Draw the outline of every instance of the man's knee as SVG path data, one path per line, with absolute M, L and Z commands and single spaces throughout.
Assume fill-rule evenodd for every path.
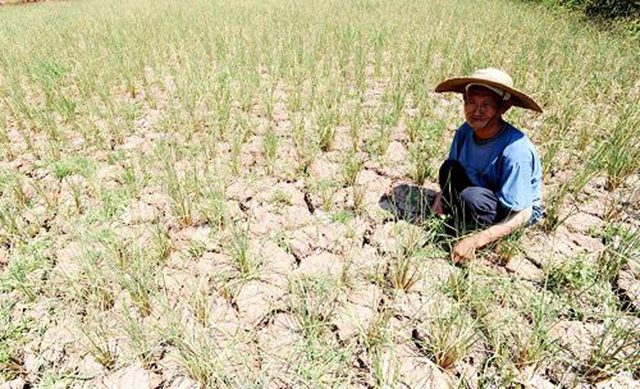
M 439 183 L 441 187 L 444 187 L 448 182 L 452 172 L 453 164 L 453 163 L 458 161 L 451 160 L 448 160 L 444 161 L 439 170 Z
M 471 210 L 481 209 L 485 209 L 487 204 L 486 203 L 487 193 L 488 189 L 476 186 L 472 186 L 465 189 L 461 192 L 459 196 L 461 201 L 465 206 Z
M 459 194 L 460 201 L 464 210 L 465 217 L 469 219 L 468 222 L 476 222 L 482 224 L 493 224 L 496 219 L 496 214 L 498 203 L 496 196 L 493 192 L 486 188 L 474 186 L 465 189 Z
M 464 175 L 466 176 L 466 171 L 465 173 L 464 168 L 459 161 L 455 160 L 448 159 L 444 161 L 439 170 L 439 183 L 442 188 L 451 183 L 452 180 L 457 180 Z

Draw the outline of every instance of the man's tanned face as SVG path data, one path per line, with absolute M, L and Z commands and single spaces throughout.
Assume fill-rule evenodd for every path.
M 504 112 L 509 108 L 509 105 L 504 103 L 499 95 L 489 90 L 484 88 L 471 87 L 464 95 L 464 107 L 465 119 L 474 130 L 479 131 L 486 130 L 488 127 L 494 125 L 500 121 L 491 119 L 499 119 Z

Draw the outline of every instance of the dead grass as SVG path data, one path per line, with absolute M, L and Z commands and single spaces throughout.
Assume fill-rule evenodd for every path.
M 304 387 L 491 387 L 638 384 L 638 225 L 638 73 L 634 42 L 620 33 L 604 32 L 528 5 L 506 2 L 434 1 L 428 7 L 415 1 L 342 3 L 161 1 L 105 2 L 92 1 L 0 8 L 0 378 L 12 384 L 34 387 L 125 387 L 141 381 L 139 388 Z M 514 110 L 507 117 L 534 140 L 544 161 L 547 222 L 478 254 L 478 260 L 461 270 L 449 262 L 443 222 L 416 209 L 404 214 L 383 209 L 381 200 L 413 185 L 435 188 L 435 174 L 462 119 L 459 98 L 434 94 L 437 81 L 490 65 L 503 67 L 546 108 L 542 116 Z M 424 207 L 422 190 L 419 196 L 404 201 Z

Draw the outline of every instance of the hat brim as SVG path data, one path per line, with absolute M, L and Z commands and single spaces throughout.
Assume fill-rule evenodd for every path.
M 541 113 L 543 112 L 542 108 L 531 98 L 524 93 L 501 83 L 479 78 L 465 77 L 467 78 L 452 78 L 441 83 L 436 87 L 435 91 L 440 93 L 445 92 L 454 92 L 464 94 L 466 86 L 471 83 L 482 83 L 499 88 L 511 94 L 511 100 L 514 106 L 532 110 Z

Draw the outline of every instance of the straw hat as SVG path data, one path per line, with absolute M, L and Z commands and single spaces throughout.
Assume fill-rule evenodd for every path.
M 524 93 L 513 88 L 513 81 L 510 75 L 505 72 L 495 68 L 484 69 L 476 70 L 470 77 L 460 78 L 453 78 L 440 83 L 436 88 L 436 92 L 451 92 L 464 93 L 469 86 L 474 85 L 479 85 L 494 91 L 505 100 L 511 100 L 513 105 L 538 112 L 542 113 L 542 108 L 531 98 Z

